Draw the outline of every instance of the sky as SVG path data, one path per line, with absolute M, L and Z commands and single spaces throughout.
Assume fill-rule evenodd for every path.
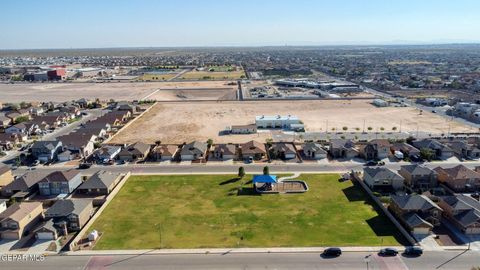
M 235 0 L 63 0 L 1 0 L 0 5 L 0 49 L 94 48 L 131 47 L 217 46 L 332 45 L 454 43 L 467 43 L 480 42 L 480 1 L 476 0 Z

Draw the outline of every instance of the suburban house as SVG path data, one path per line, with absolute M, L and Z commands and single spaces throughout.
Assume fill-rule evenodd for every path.
M 15 145 L 19 143 L 21 139 L 19 138 L 18 134 L 14 134 L 0 133 L 0 150 L 4 151 L 8 150 L 12 150 L 15 146 Z
M 49 174 L 43 171 L 29 171 L 23 175 L 15 178 L 12 182 L 8 184 L 1 189 L 2 196 L 8 197 L 12 197 L 15 193 L 23 193 L 25 197 L 38 191 L 38 187 L 37 183 Z
M 52 219 L 47 219 L 49 220 L 45 221 L 38 227 L 34 230 L 35 236 L 36 239 L 41 240 L 54 240 L 58 239 L 59 235 L 59 234 Z
M 241 153 L 243 159 L 247 159 L 251 158 L 254 160 L 260 160 L 265 158 L 267 153 L 265 145 L 261 143 L 254 141 L 250 141 L 248 142 L 240 145 L 240 149 Z
M 304 156 L 309 159 L 312 159 L 317 160 L 327 158 L 327 151 L 323 149 L 322 145 L 317 143 L 311 142 L 305 142 L 302 147 Z
M 92 216 L 94 211 L 92 201 L 87 199 L 62 199 L 55 202 L 51 207 L 46 210 L 45 214 L 45 218 L 49 219 L 51 218 L 56 227 L 62 228 L 66 227 L 68 231 L 79 231 L 87 222 Z
M 92 154 L 94 150 L 94 143 L 96 140 L 96 136 L 91 134 L 80 134 L 75 132 L 64 136 L 58 137 L 58 140 L 62 142 L 62 147 L 64 151 L 68 150 L 74 155 L 78 158 L 85 158 Z
M 480 191 L 480 173 L 475 171 L 468 168 L 463 165 L 459 165 L 452 168 L 444 168 L 438 167 L 434 169 L 438 176 L 438 182 L 445 184 L 456 192 L 475 191 Z
M 69 170 L 67 171 L 56 171 L 49 174 L 40 181 L 38 183 L 39 191 L 40 195 L 48 196 L 53 195 L 65 194 L 69 194 L 75 190 L 82 182 L 81 174 L 75 170 Z
M 333 158 L 345 158 L 350 159 L 358 156 L 359 154 L 359 150 L 358 148 L 352 140 L 340 139 L 332 139 L 331 141 L 330 139 L 329 151 Z
M 180 154 L 181 156 L 181 160 L 196 160 L 205 158 L 208 147 L 207 143 L 200 142 L 196 141 L 186 144 L 182 147 Z
M 51 128 L 56 128 L 61 125 L 63 119 L 60 116 L 56 115 L 42 115 L 40 116 L 36 116 L 31 122 L 36 124 L 40 126 L 41 125 L 45 125 Z
M 236 146 L 233 144 L 217 144 L 219 145 L 215 145 L 213 153 L 214 158 L 221 160 L 232 160 L 236 158 Z
M 142 161 L 146 159 L 150 153 L 151 145 L 143 143 L 144 142 L 136 142 L 136 143 L 129 145 L 119 152 L 118 157 L 121 160 L 131 162 L 138 161 Z
M 26 127 L 25 123 L 18 123 L 16 124 L 11 126 L 5 129 L 5 133 L 11 134 L 18 133 L 26 134 L 27 136 L 30 134 L 30 130 L 28 130 L 27 125 Z
M 8 127 L 9 127 L 12 122 L 12 120 L 4 115 L 5 114 L 0 114 L 0 128 L 4 129 Z
M 158 145 L 153 148 L 151 155 L 152 157 L 155 161 L 167 161 L 172 160 L 176 157 L 175 156 L 179 150 L 179 147 L 176 145 Z
M 48 162 L 56 160 L 58 154 L 62 148 L 62 142 L 60 141 L 37 141 L 32 145 L 31 150 L 32 156 L 36 158 L 38 160 L 42 162 Z
M 4 211 L 0 215 L 0 238 L 5 239 L 16 240 L 21 238 L 25 235 L 29 233 L 29 231 L 43 219 L 43 207 L 41 202 L 22 202 L 20 203 L 15 203 L 9 207 Z
M 389 205 L 389 209 L 409 230 L 412 234 L 430 234 L 430 233 L 434 226 L 439 226 L 442 215 L 442 209 L 425 195 L 408 195 L 402 196 L 392 195 L 390 204 Z
M 108 195 L 113 189 L 120 181 L 122 179 L 122 175 L 118 173 L 115 173 L 107 171 L 99 171 L 93 175 L 80 185 L 77 189 L 77 193 L 92 196 L 97 196 Z
M 422 139 L 424 140 L 417 141 L 413 141 L 412 144 L 415 147 L 420 150 L 425 149 L 429 149 L 433 151 L 434 155 L 434 159 L 446 159 L 450 158 L 454 156 L 454 152 L 451 148 L 446 145 L 441 143 L 437 140 L 433 139 Z
M 274 143 L 269 150 L 270 156 L 273 159 L 279 158 L 282 159 L 295 159 L 296 157 L 296 150 L 293 144 L 289 143 L 280 142 L 278 143 Z
M 371 160 L 382 159 L 389 158 L 387 157 L 391 154 L 390 147 L 391 145 L 389 141 L 385 139 L 376 139 L 367 143 L 363 148 L 361 152 L 361 155 L 367 160 Z
M 454 152 L 459 158 L 470 159 L 476 159 L 480 158 L 480 149 L 474 145 L 470 144 L 466 141 L 462 140 L 456 140 L 454 141 L 448 142 L 446 143 Z
M 98 162 L 103 163 L 115 160 L 120 153 L 122 149 L 120 146 L 110 145 L 105 145 L 93 152 L 93 156 L 97 161 Z
M 400 167 L 399 173 L 405 180 L 405 185 L 412 190 L 417 191 L 425 191 L 430 189 L 436 187 L 438 183 L 437 180 L 437 174 L 435 171 L 424 166 L 416 165 L 406 165 Z
M 382 191 L 387 190 L 395 191 L 400 190 L 404 187 L 404 178 L 397 173 L 389 169 L 385 168 L 377 167 L 372 168 L 365 168 L 363 172 L 363 180 L 365 184 L 369 186 L 371 190 L 375 191 L 378 190 Z
M 255 124 L 251 124 L 249 125 L 235 125 L 231 126 L 231 133 L 234 134 L 253 134 L 257 133 L 257 127 Z
M 392 153 L 396 153 L 394 152 L 398 151 L 404 154 L 405 157 L 413 158 L 416 157 L 420 157 L 420 150 L 409 144 L 405 143 L 395 143 L 391 145 L 390 149 Z
M 12 182 L 13 182 L 14 178 L 12 172 L 12 170 L 8 166 L 1 164 L 0 165 L 0 190 L 1 190 L 6 186 Z
M 456 194 L 451 196 L 445 196 L 441 197 L 438 204 L 443 210 L 444 216 L 450 221 L 459 229 L 466 234 L 480 234 L 480 202 L 474 199 L 469 196 L 460 194 Z

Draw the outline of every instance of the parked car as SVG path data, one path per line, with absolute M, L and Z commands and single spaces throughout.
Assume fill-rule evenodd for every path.
M 85 163 L 80 163 L 78 168 L 81 169 L 89 169 L 92 165 L 93 164 Z
M 36 166 L 40 164 L 40 161 L 39 160 L 35 160 L 32 164 L 31 166 Z
M 420 247 L 414 246 L 410 247 L 407 247 L 404 252 L 405 255 L 414 256 L 420 256 L 423 254 L 423 250 Z
M 394 248 L 383 248 L 385 249 L 381 249 L 378 254 L 382 256 L 397 256 L 398 254 L 398 250 Z
M 371 161 L 367 161 L 364 165 L 365 166 L 377 166 L 378 164 L 378 162 L 374 160 L 369 160 Z
M 337 257 L 341 255 L 342 253 L 341 249 L 336 247 L 330 247 L 332 248 L 328 248 L 323 251 L 322 255 L 329 257 Z

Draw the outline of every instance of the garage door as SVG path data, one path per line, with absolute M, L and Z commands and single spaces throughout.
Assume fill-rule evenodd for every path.
M 423 234 L 428 234 L 430 233 L 430 229 L 428 228 L 415 228 L 413 232 L 414 234 L 425 235 Z
M 54 240 L 54 236 L 52 232 L 39 232 L 36 234 L 36 238 L 42 240 Z
M 8 239 L 10 240 L 15 239 L 19 239 L 19 237 L 17 233 L 15 232 L 4 232 L 1 234 L 1 238 L 4 239 Z

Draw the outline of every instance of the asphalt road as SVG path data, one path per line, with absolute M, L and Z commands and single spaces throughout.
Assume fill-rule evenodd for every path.
M 151 254 L 137 255 L 87 256 L 47 256 L 44 261 L 38 262 L 29 261 L 9 262 L 3 258 L 0 264 L 2 269 L 16 270 L 25 269 L 47 270 L 56 269 L 82 269 L 86 270 L 101 269 L 137 270 L 144 269 L 254 269 L 337 269 L 347 270 L 367 269 L 365 258 L 371 253 L 359 252 L 348 252 L 337 258 L 323 258 L 317 253 L 284 253 L 238 254 L 166 255 Z M 479 253 L 471 251 L 444 251 L 440 252 L 431 252 L 417 258 L 408 258 L 400 255 L 396 257 L 383 257 L 373 254 L 369 257 L 368 269 L 395 270 L 414 269 L 426 270 L 431 269 L 461 269 L 468 270 L 475 266 L 480 266 Z
M 90 169 L 82 170 L 88 174 L 93 173 L 99 170 L 105 170 L 122 173 L 131 172 L 135 174 L 202 174 L 213 173 L 236 174 L 240 166 L 244 167 L 247 174 L 262 173 L 264 166 L 268 166 L 271 173 L 288 173 L 292 172 L 309 173 L 336 172 L 341 173 L 350 172 L 351 170 L 360 171 L 365 168 L 362 163 L 342 162 L 335 162 L 327 164 L 307 164 L 303 163 L 299 164 L 257 164 L 215 165 L 196 164 L 188 165 L 184 165 L 172 164 L 168 165 L 148 164 L 133 164 L 105 166 L 101 165 L 93 165 Z M 449 162 L 434 162 L 430 163 L 424 163 L 425 167 L 434 168 L 440 166 L 445 168 L 452 167 L 459 165 L 461 163 Z M 66 167 L 52 166 L 48 167 L 42 166 L 34 167 L 35 170 L 53 171 L 62 170 L 67 170 L 76 167 Z M 402 165 L 409 164 L 404 162 L 387 163 L 384 167 L 394 170 L 399 170 Z M 462 164 L 472 169 L 480 165 L 480 161 L 473 161 L 469 162 L 463 162 Z M 26 167 L 21 167 L 14 171 L 15 176 L 26 172 L 30 169 Z

